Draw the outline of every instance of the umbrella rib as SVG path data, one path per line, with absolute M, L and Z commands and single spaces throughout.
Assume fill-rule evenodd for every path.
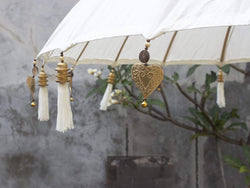
M 167 58 L 173 43 L 178 31 L 175 31 L 172 37 L 168 47 L 166 51 L 165 55 L 162 61 L 165 65 L 165 63 Z
M 72 45 L 65 50 L 64 49 L 64 54 L 66 52 L 77 45 L 78 44 L 73 44 L 75 45 Z
M 87 47 L 89 43 L 89 41 L 87 41 L 79 55 L 77 59 L 76 60 L 76 64 L 81 57 L 83 53 Z
M 115 64 L 117 62 L 121 53 L 123 48 L 124 48 L 125 44 L 127 41 L 129 36 L 126 36 L 126 37 L 123 42 L 116 57 L 115 60 Z
M 227 31 L 225 35 L 224 41 L 221 53 L 220 61 L 221 63 L 224 62 L 226 51 L 226 47 L 228 43 L 228 40 L 231 29 L 232 26 L 228 26 Z

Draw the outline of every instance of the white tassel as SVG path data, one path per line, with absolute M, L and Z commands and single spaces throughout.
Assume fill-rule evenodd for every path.
M 225 103 L 224 88 L 224 82 L 218 82 L 217 89 L 217 105 L 221 108 L 225 107 Z
M 105 92 L 100 104 L 100 110 L 106 111 L 109 104 L 109 101 L 113 87 L 113 84 L 110 83 L 109 82 Z
M 49 119 L 49 108 L 48 95 L 48 91 L 46 86 L 42 87 L 40 87 L 39 92 L 39 96 L 38 113 L 38 120 L 43 121 L 48 121 Z
M 108 76 L 108 82 L 107 80 L 108 84 L 102 100 L 100 104 L 100 110 L 106 111 L 108 106 L 110 106 L 109 103 L 109 101 L 113 87 L 113 85 L 115 81 L 115 74 L 113 69 L 112 69 Z
M 70 104 L 70 100 L 68 84 L 66 83 L 62 83 L 64 84 L 59 83 L 58 86 L 58 95 L 57 110 L 58 108 L 57 121 L 56 130 L 60 132 L 64 132 L 68 130 L 68 129 L 72 129 L 74 128 L 73 121 L 72 113 Z
M 216 101 L 218 106 L 221 108 L 225 107 L 225 103 L 224 88 L 224 78 L 222 70 L 220 69 L 218 74 L 217 77 L 218 82 L 217 87 L 217 101 Z

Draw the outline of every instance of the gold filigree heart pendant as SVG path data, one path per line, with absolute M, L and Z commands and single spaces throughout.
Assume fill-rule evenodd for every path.
M 154 90 L 156 90 L 158 86 L 159 86 L 163 79 L 164 73 L 162 67 L 158 65 L 149 65 L 145 66 L 144 64 L 139 63 L 133 65 L 131 71 L 132 78 L 138 88 L 139 88 L 143 95 L 145 99 L 152 94 Z

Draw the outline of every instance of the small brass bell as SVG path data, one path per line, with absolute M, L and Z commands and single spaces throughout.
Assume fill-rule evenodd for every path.
M 141 104 L 142 107 L 145 108 L 149 105 L 147 104 L 146 100 L 143 100 L 143 102 Z
M 33 107 L 37 106 L 36 105 L 35 101 L 33 101 L 29 104 Z
M 74 98 L 72 97 L 70 97 L 70 101 L 74 101 Z

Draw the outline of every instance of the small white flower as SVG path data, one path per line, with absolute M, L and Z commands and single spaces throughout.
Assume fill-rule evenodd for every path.
M 93 73 L 96 73 L 97 71 L 97 69 L 92 69 Z
M 96 77 L 98 77 L 99 76 L 97 72 L 95 72 L 92 74 Z
M 93 69 L 90 68 L 87 70 L 89 74 L 93 75 Z
M 111 94 L 111 97 L 114 97 L 115 95 L 114 90 Z
M 102 73 L 100 70 L 99 70 L 97 73 L 99 77 Z
M 120 94 L 122 91 L 119 89 L 115 89 L 115 93 L 118 94 Z
M 113 99 L 109 102 L 112 104 L 118 104 L 120 102 L 117 100 Z

